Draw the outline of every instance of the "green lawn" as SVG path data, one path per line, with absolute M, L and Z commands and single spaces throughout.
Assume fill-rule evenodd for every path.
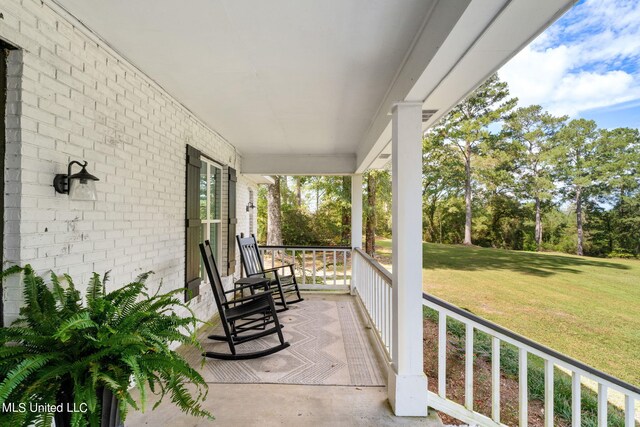
M 424 243 L 423 248 L 423 289 L 430 293 L 633 384 L 640 385 L 640 260 L 601 259 L 553 253 L 538 253 Z M 391 241 L 378 240 L 378 250 L 383 264 L 389 263 Z

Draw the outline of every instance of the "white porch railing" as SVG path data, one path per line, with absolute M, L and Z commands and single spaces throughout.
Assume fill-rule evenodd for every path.
M 344 246 L 261 246 L 260 250 L 265 268 L 273 268 L 285 264 L 294 264 L 295 273 L 300 289 L 305 290 L 349 290 L 351 285 L 351 248 Z M 278 274 L 289 275 L 291 270 L 287 267 L 281 270 Z
M 624 382 L 486 320 L 433 296 L 423 294 L 423 304 L 438 312 L 438 393 L 428 392 L 428 405 L 465 422 L 488 426 L 504 425 L 500 423 L 500 355 L 501 341 L 510 344 L 518 348 L 519 414 L 519 426 L 526 426 L 528 422 L 528 397 L 527 358 L 529 354 L 540 357 L 544 362 L 544 410 L 545 426 L 554 426 L 554 367 L 562 368 L 572 376 L 572 427 L 581 426 L 581 379 L 585 378 L 596 382 L 598 387 L 598 427 L 607 427 L 608 403 L 608 390 L 615 390 L 625 396 L 625 427 L 635 427 L 635 401 L 640 400 L 640 388 Z M 448 317 L 465 324 L 465 404 L 461 405 L 446 398 L 446 367 L 447 321 Z M 474 411 L 473 369 L 474 351 L 473 347 L 475 331 L 481 331 L 491 336 L 492 415 L 488 417 Z
M 385 350 L 387 359 L 391 361 L 392 347 L 392 276 L 386 269 L 375 260 L 359 248 L 354 248 L 353 255 L 354 289 L 362 302 L 367 312 L 371 324 L 374 329 L 382 347 Z

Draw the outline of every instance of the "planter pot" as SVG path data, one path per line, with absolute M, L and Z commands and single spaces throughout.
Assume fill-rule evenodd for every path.
M 121 419 L 119 409 L 119 401 L 109 389 L 104 388 L 100 388 L 97 392 L 98 399 L 100 399 L 102 412 L 101 417 L 101 427 L 125 427 Z M 73 409 L 73 395 L 63 390 L 59 393 L 58 404 L 62 403 L 65 410 L 54 414 L 55 427 L 71 427 L 71 416 L 74 413 L 66 409 Z

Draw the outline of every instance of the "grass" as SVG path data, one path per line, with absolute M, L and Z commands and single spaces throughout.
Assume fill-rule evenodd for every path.
M 640 260 L 601 259 L 553 253 L 539 253 L 424 243 L 423 248 L 423 290 L 432 294 L 630 383 L 640 386 Z M 378 240 L 378 252 L 383 264 L 390 264 L 391 241 Z

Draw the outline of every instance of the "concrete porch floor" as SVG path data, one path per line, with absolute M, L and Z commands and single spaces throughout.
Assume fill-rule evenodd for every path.
M 204 407 L 215 416 L 215 420 L 211 421 L 184 414 L 167 401 L 154 411 L 147 410 L 144 414 L 137 412 L 130 412 L 125 425 L 132 426 L 187 426 L 191 427 L 210 426 L 231 426 L 235 427 L 252 426 L 376 426 L 443 426 L 438 417 L 433 414 L 426 418 L 394 417 L 388 402 L 386 387 L 320 386 L 298 385 L 248 384 L 209 384 L 209 395 Z
M 131 411 L 125 423 L 130 426 L 253 426 L 406 426 L 443 426 L 438 417 L 433 414 L 427 418 L 395 417 L 387 399 L 387 389 L 385 385 L 364 386 L 344 385 L 294 384 L 252 383 L 218 382 L 210 380 L 211 376 L 205 376 L 210 389 L 204 407 L 216 417 L 214 421 L 194 417 L 181 412 L 167 399 L 154 411 L 149 410 L 155 402 L 153 394 L 148 394 L 150 400 L 145 413 Z M 359 351 L 373 352 L 379 362 L 376 366 L 382 378 L 386 378 L 379 349 L 376 345 L 373 333 L 367 326 L 366 317 L 357 304 L 353 304 L 358 307 L 357 328 L 364 332 L 363 338 L 371 343 Z M 355 302 L 355 297 L 345 294 L 305 293 L 305 301 L 326 302 Z M 340 341 L 355 339 L 352 330 L 329 321 L 325 326 Z M 323 351 L 339 351 L 335 346 L 328 346 L 321 339 Z M 227 364 L 243 363 L 236 361 L 223 361 Z M 278 317 L 287 319 L 286 311 Z M 298 310 L 292 309 L 289 316 Z M 298 344 L 308 346 L 308 342 Z M 295 346 L 296 342 L 292 340 L 291 345 Z M 267 357 L 279 357 L 275 354 Z M 210 359 L 207 363 L 216 363 Z

